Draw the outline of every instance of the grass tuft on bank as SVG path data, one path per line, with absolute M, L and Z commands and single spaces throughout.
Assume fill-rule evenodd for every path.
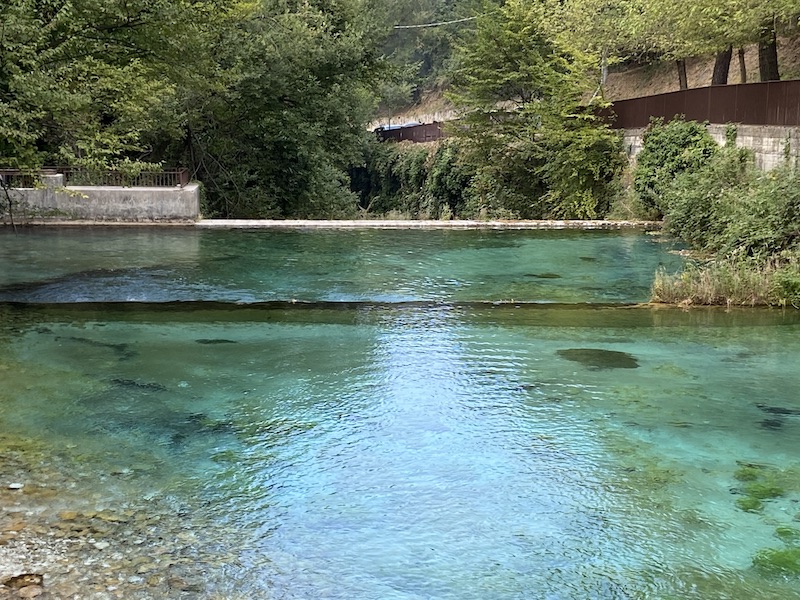
M 763 306 L 793 306 L 800 309 L 800 263 L 795 259 L 792 263 L 782 265 L 776 261 L 763 264 L 739 260 L 722 259 L 686 267 L 682 272 L 671 274 L 662 269 L 657 272 L 651 290 L 652 302 L 686 305 Z

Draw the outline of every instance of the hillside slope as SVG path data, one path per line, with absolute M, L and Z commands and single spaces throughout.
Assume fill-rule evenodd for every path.
M 604 93 L 607 99 L 613 101 L 675 91 L 679 89 L 677 70 L 674 62 L 661 62 L 640 65 L 628 64 L 612 68 L 605 86 Z M 454 109 L 441 93 L 429 94 L 420 103 L 405 110 L 378 118 L 370 125 L 370 130 L 382 125 L 412 122 L 426 123 L 451 120 L 457 115 Z M 779 59 L 782 79 L 800 79 L 800 38 L 779 39 Z M 714 64 L 714 56 L 701 56 L 687 60 L 687 80 L 690 88 L 710 86 Z M 757 47 L 753 45 L 745 49 L 745 63 L 748 83 L 759 81 Z M 729 74 L 729 84 L 742 83 L 738 57 L 734 51 Z

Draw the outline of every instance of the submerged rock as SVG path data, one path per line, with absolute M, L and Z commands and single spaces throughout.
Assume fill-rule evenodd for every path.
M 773 418 L 775 419 L 765 419 L 760 422 L 760 426 L 765 429 L 772 430 L 780 430 L 783 426 L 784 423 L 782 419 Z
M 145 390 L 154 391 L 167 391 L 167 388 L 161 384 L 154 382 L 141 382 L 136 380 L 123 378 L 114 378 L 109 381 L 115 385 L 120 387 Z
M 564 359 L 579 363 L 588 368 L 596 370 L 622 368 L 630 369 L 639 367 L 638 360 L 632 355 L 625 352 L 592 348 L 558 349 L 557 354 Z
M 557 279 L 562 277 L 560 274 L 554 273 L 546 272 L 548 273 L 533 273 L 527 274 L 528 277 L 532 277 L 542 279 Z
M 0 580 L 0 584 L 9 588 L 19 590 L 26 587 L 33 586 L 41 586 L 43 583 L 43 575 L 36 573 L 26 573 L 14 576 L 13 576 Z
M 767 405 L 763 403 L 757 403 L 756 407 L 765 412 L 769 414 L 785 416 L 800 416 L 800 409 L 789 408 L 776 406 Z

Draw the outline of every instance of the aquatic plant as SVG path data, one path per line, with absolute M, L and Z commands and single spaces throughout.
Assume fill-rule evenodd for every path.
M 757 480 L 761 473 L 761 468 L 751 465 L 741 465 L 734 473 L 734 478 L 740 481 L 753 481 Z
M 760 571 L 767 574 L 788 575 L 800 575 L 800 547 L 789 547 L 791 548 L 779 549 L 769 548 L 758 551 L 753 559 L 753 565 Z
M 786 472 L 763 465 L 742 462 L 734 473 L 734 478 L 746 484 L 733 492 L 745 495 L 736 500 L 736 505 L 742 510 L 749 512 L 759 512 L 763 507 L 763 501 L 784 496 L 791 479 Z
M 775 535 L 784 542 L 790 545 L 797 545 L 800 541 L 800 529 L 786 526 L 778 526 L 775 531 Z
M 748 496 L 739 498 L 736 501 L 736 505 L 742 510 L 746 512 L 760 512 L 763 508 L 763 502 L 755 497 Z
M 785 491 L 782 487 L 772 482 L 764 482 L 756 481 L 745 486 L 744 491 L 747 496 L 759 499 L 767 499 L 776 498 L 784 495 Z

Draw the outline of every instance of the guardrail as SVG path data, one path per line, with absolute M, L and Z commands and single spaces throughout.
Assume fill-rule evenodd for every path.
M 669 120 L 681 114 L 688 120 L 720 124 L 735 123 L 752 125 L 800 126 L 800 80 L 780 81 L 703 87 L 625 100 L 615 101 L 611 107 L 599 113 L 615 128 L 624 129 L 646 127 L 654 116 Z
M 68 166 L 66 167 L 44 167 L 37 171 L 30 171 L 15 169 L 0 169 L 0 176 L 9 187 L 22 188 L 35 187 L 40 181 L 42 175 L 64 174 L 64 185 L 81 186 L 111 186 L 134 187 L 183 187 L 189 183 L 189 171 L 185 168 L 172 169 L 160 171 L 142 171 L 138 173 L 130 173 L 114 170 L 99 170 Z

